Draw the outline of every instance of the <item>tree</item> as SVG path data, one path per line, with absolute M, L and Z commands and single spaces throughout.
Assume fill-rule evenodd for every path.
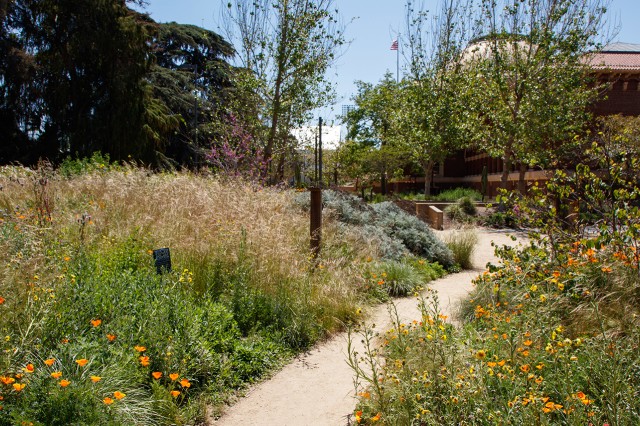
M 382 194 L 386 193 L 386 177 L 387 171 L 399 163 L 399 159 L 403 157 L 398 146 L 390 146 L 389 142 L 393 139 L 394 126 L 393 122 L 395 118 L 400 97 L 399 85 L 390 73 L 387 73 L 381 81 L 376 86 L 357 80 L 357 93 L 353 99 L 356 108 L 348 112 L 344 119 L 348 128 L 348 139 L 362 145 L 376 148 L 366 157 L 380 176 Z
M 342 28 L 337 19 L 337 11 L 334 7 L 334 0 L 234 0 L 228 2 L 224 15 L 229 39 L 237 42 L 241 65 L 252 72 L 256 78 L 253 88 L 258 92 L 262 101 L 260 115 L 268 130 L 262 135 L 264 159 L 273 171 L 272 162 L 277 155 L 278 159 L 275 175 L 282 178 L 286 154 L 291 151 L 289 131 L 306 120 L 313 109 L 329 103 L 333 95 L 333 88 L 325 78 L 326 72 L 334 62 L 344 41 Z
M 398 102 L 392 121 L 392 143 L 403 151 L 410 153 L 411 158 L 421 167 L 425 176 L 424 194 L 429 197 L 431 189 L 433 169 L 436 164 L 443 162 L 451 152 L 466 143 L 466 136 L 464 123 L 465 107 L 463 100 L 467 87 L 462 76 L 460 62 L 457 60 L 466 41 L 468 33 L 468 24 L 464 18 L 468 16 L 469 2 L 462 0 L 444 0 L 439 14 L 430 17 L 423 2 L 407 2 L 407 14 L 406 18 L 409 47 L 409 75 L 402 83 Z
M 581 131 L 588 121 L 587 106 L 597 93 L 585 83 L 586 73 L 583 56 L 596 46 L 595 41 L 602 26 L 607 0 L 482 0 L 479 9 L 478 23 L 485 36 L 476 40 L 466 51 L 463 59 L 469 72 L 469 85 L 475 89 L 470 106 L 474 113 L 468 117 L 472 119 L 476 143 L 491 155 L 503 159 L 502 187 L 507 188 L 508 178 L 514 164 L 520 163 L 519 191 L 523 192 L 526 167 L 553 161 L 543 155 L 552 152 L 554 147 Z
M 224 133 L 221 129 L 232 121 L 234 127 L 236 119 L 230 120 L 232 112 L 227 105 L 233 89 L 233 70 L 226 61 L 234 54 L 233 47 L 219 35 L 214 32 L 192 25 L 173 23 L 158 24 L 158 31 L 153 40 L 153 50 L 155 62 L 150 71 L 149 78 L 155 99 L 165 106 L 168 113 L 163 115 L 169 132 L 157 135 L 164 155 L 179 164 L 192 167 L 201 163 L 209 153 L 212 143 L 222 138 Z
M 2 67 L 2 125 L 9 130 L 14 144 L 28 145 L 30 162 L 42 156 L 54 161 L 65 155 L 73 154 L 88 156 L 95 151 L 102 151 L 117 160 L 131 157 L 151 161 L 155 155 L 153 140 L 149 139 L 148 89 L 145 78 L 151 64 L 148 43 L 154 25 L 146 16 L 130 9 L 125 0 L 113 0 L 96 3 L 88 0 L 63 0 L 52 2 L 29 0 L 17 0 L 3 3 L 2 38 L 3 49 L 9 49 L 10 53 Z M 20 77 L 19 70 L 27 70 L 26 75 Z

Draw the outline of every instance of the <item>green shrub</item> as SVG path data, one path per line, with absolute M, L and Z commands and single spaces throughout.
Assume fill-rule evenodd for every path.
M 432 262 L 438 262 L 446 268 L 453 265 L 453 259 L 451 253 L 445 245 L 437 239 L 427 224 L 416 217 L 405 212 L 394 204 L 390 202 L 373 205 L 373 209 L 376 214 L 376 225 L 384 229 L 387 234 L 401 241 L 412 254 L 427 259 Z
M 96 171 L 104 171 L 113 170 L 119 167 L 115 164 L 110 162 L 109 154 L 103 154 L 99 152 L 94 152 L 90 158 L 76 158 L 68 157 L 64 159 L 58 168 L 58 172 L 63 176 L 68 178 Z
M 461 209 L 464 213 L 470 216 L 475 216 L 477 213 L 477 209 L 474 203 L 471 198 L 467 197 L 461 197 L 457 202 Z
M 446 190 L 441 192 L 437 195 L 432 197 L 432 200 L 436 201 L 447 202 L 452 202 L 460 200 L 462 198 L 468 198 L 473 201 L 480 201 L 482 198 L 482 194 L 474 189 L 466 188 L 454 188 L 456 189 Z
M 431 262 L 437 262 L 447 268 L 454 264 L 452 255 L 446 246 L 437 239 L 429 227 L 421 220 L 405 212 L 391 202 L 383 202 L 372 205 L 368 205 L 354 196 L 333 191 L 323 191 L 323 204 L 339 221 L 355 227 L 359 230 L 363 238 L 378 240 L 382 257 L 386 259 L 400 260 L 408 253 L 424 258 Z M 309 193 L 296 196 L 296 203 L 304 208 L 309 209 Z

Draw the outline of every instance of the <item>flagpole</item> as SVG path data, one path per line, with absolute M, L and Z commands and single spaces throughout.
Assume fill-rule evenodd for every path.
M 398 39 L 397 37 L 398 45 L 398 49 L 396 49 L 397 57 L 397 67 L 396 82 L 399 83 L 399 59 L 400 41 L 400 34 L 398 34 Z

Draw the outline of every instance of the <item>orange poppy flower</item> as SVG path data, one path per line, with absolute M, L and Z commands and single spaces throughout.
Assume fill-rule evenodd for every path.
M 381 413 L 378 413 L 373 417 L 370 419 L 374 422 L 379 421 L 381 417 Z
M 103 403 L 107 405 L 109 405 L 113 403 L 114 401 L 113 399 L 109 397 L 105 397 L 103 400 Z
M 0 297 L 0 305 L 5 303 L 5 299 L 2 297 Z
M 93 383 L 96 383 L 100 381 L 101 379 L 101 377 L 99 376 L 91 376 L 91 378 L 90 378 Z
M 101 319 L 93 319 L 95 320 L 91 320 L 91 323 L 93 327 L 97 327 L 101 325 L 102 321 Z
M 33 364 L 29 363 L 29 365 L 28 363 L 24 369 L 25 372 L 29 373 L 33 373 L 35 370 L 35 368 Z
M 145 352 L 147 348 L 144 346 L 138 346 L 138 345 L 133 348 L 138 352 Z
M 139 358 L 141 365 L 145 367 L 149 366 L 150 362 L 150 358 L 147 356 L 140 356 Z
M 176 381 L 179 377 L 179 374 L 177 373 L 171 373 L 169 376 L 172 381 Z
M 188 379 L 185 378 L 180 381 L 180 384 L 182 387 L 189 388 L 191 385 Z
M 176 390 L 174 390 L 170 392 L 171 396 L 175 398 L 180 395 L 180 391 Z
M 82 358 L 84 359 L 79 359 L 75 361 L 80 367 L 83 367 L 87 365 L 88 361 L 89 360 Z
M 525 364 L 520 367 L 520 370 L 526 373 L 529 372 L 530 368 L 529 364 Z
M 6 385 L 9 385 L 15 382 L 15 379 L 11 377 L 0 376 L 0 381 Z
M 115 398 L 119 400 L 124 398 L 127 395 L 119 391 L 115 391 L 113 394 Z
M 107 334 L 106 336 L 109 341 L 114 341 L 116 339 L 116 335 L 112 334 Z
M 162 376 L 162 372 L 152 372 L 152 374 L 153 378 L 157 380 L 161 378 Z
M 59 384 L 62 387 L 67 387 L 70 383 L 71 385 L 71 382 L 65 379 L 64 379 L 60 381 Z
M 53 358 L 51 358 L 46 360 L 45 359 L 44 364 L 48 366 L 52 366 L 55 362 L 55 359 Z
M 57 379 L 61 377 L 63 373 L 59 371 L 55 372 L 53 372 L 51 373 L 51 377 L 54 377 L 52 378 Z
M 19 392 L 23 390 L 26 385 L 27 384 L 22 383 L 22 384 L 19 383 L 15 383 L 14 382 L 13 387 L 16 392 Z

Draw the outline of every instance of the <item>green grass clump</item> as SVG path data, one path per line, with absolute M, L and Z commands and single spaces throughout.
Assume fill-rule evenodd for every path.
M 463 229 L 458 231 L 454 231 L 448 235 L 445 239 L 446 244 L 452 252 L 456 263 L 460 265 L 464 269 L 473 269 L 472 256 L 475 250 L 478 240 L 477 234 L 471 229 Z

